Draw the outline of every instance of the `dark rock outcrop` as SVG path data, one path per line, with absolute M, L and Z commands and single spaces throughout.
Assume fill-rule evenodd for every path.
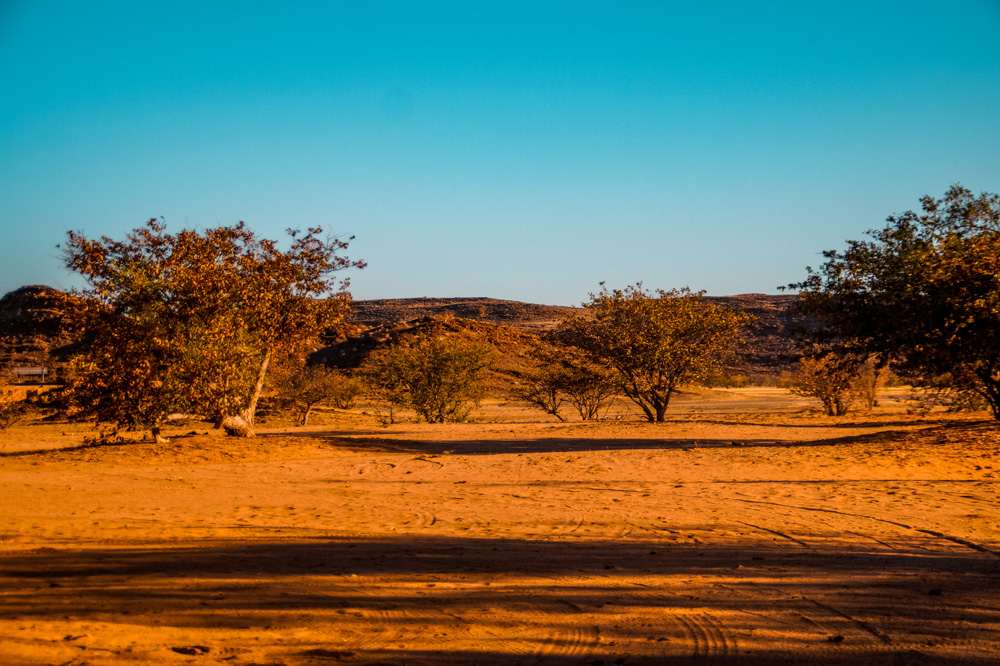
M 553 328 L 570 313 L 580 309 L 571 307 L 544 305 L 481 297 L 471 298 L 443 298 L 381 299 L 357 301 L 353 303 L 355 312 L 347 318 L 349 323 L 371 327 L 400 323 L 430 316 L 449 316 L 498 324 L 533 332 L 540 332 Z
M 65 314 L 66 296 L 63 292 L 50 287 L 39 285 L 29 285 L 7 293 L 0 301 L 0 366 L 35 364 L 59 364 L 65 361 L 71 351 L 72 339 L 69 333 Z
M 542 334 L 553 329 L 571 313 L 582 312 L 583 308 L 542 305 L 487 298 L 415 298 L 358 301 L 354 303 L 355 312 L 347 319 L 353 325 L 379 327 L 385 330 L 397 325 L 430 316 L 434 317 L 451 316 L 509 327 L 536 334 Z M 794 295 L 743 294 L 734 296 L 706 297 L 710 301 L 729 307 L 742 309 L 754 317 L 755 323 L 746 333 L 746 344 L 739 349 L 736 359 L 727 365 L 730 372 L 747 374 L 756 380 L 767 381 L 792 368 L 798 356 L 792 335 L 793 329 L 803 323 L 803 318 L 794 312 L 793 305 L 799 298 Z M 351 344 L 370 344 L 370 336 L 366 342 L 357 341 Z

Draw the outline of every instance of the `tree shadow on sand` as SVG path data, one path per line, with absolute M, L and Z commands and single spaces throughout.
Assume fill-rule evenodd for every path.
M 394 437 L 389 433 L 376 438 L 367 433 L 331 430 L 294 433 L 279 433 L 260 435 L 262 439 L 298 438 L 321 441 L 327 446 L 338 449 L 361 450 L 369 452 L 401 452 L 419 454 L 439 454 L 480 455 L 521 453 L 550 453 L 630 450 L 640 451 L 716 449 L 723 448 L 803 448 L 858 444 L 874 445 L 902 440 L 916 433 L 923 437 L 954 436 L 966 433 L 977 435 L 997 433 L 997 423 L 990 421 L 957 423 L 944 420 L 919 429 L 889 429 L 866 434 L 804 440 L 783 440 L 771 438 L 621 438 L 551 437 L 504 439 L 431 440 Z
M 551 541 L 401 536 L 386 538 L 196 543 L 154 543 L 123 547 L 44 549 L 0 555 L 3 598 L 0 620 L 57 621 L 77 619 L 194 631 L 237 630 L 289 632 L 304 624 L 329 634 L 329 642 L 295 646 L 293 663 L 504 664 L 685 664 L 712 661 L 746 663 L 919 664 L 988 664 L 1000 645 L 995 631 L 996 576 L 1000 573 L 1000 558 L 987 553 L 952 549 L 931 550 L 916 542 L 891 549 L 793 548 L 762 541 L 680 545 L 656 541 Z M 470 652 L 461 646 L 462 632 L 473 628 L 497 646 Z M 960 655 L 935 653 L 936 644 L 972 646 Z M 373 641 L 355 640 L 347 627 L 360 627 Z M 779 644 L 800 641 L 798 658 Z

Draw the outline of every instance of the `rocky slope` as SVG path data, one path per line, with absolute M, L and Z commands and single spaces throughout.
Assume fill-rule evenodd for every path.
M 479 338 L 502 349 L 512 343 L 515 356 L 536 336 L 552 330 L 568 315 L 582 309 L 487 298 L 415 298 L 411 299 L 385 299 L 357 301 L 344 329 L 329 342 L 347 339 L 336 347 L 329 347 L 322 353 L 333 365 L 353 365 L 355 359 L 399 336 L 427 328 L 465 329 L 470 337 Z M 34 285 L 11 291 L 0 300 L 0 366 L 51 363 L 58 365 L 72 349 L 63 314 L 63 293 L 49 287 Z M 742 308 L 756 318 L 755 328 L 747 332 L 747 342 L 729 371 L 750 375 L 754 379 L 765 381 L 790 368 L 795 357 L 790 328 L 801 321 L 791 310 L 797 296 L 747 294 L 738 296 L 710 297 L 712 301 L 731 307 Z
M 390 327 L 425 317 L 455 317 L 494 324 L 541 335 L 555 328 L 565 317 L 574 312 L 581 312 L 583 308 L 543 305 L 487 298 L 451 298 L 445 299 L 415 298 L 359 301 L 354 302 L 355 311 L 348 319 L 349 323 L 362 327 Z M 742 346 L 735 361 L 729 364 L 729 371 L 750 375 L 753 380 L 767 381 L 790 369 L 797 358 L 790 329 L 804 321 L 791 310 L 798 296 L 787 295 L 745 294 L 736 296 L 708 297 L 710 301 L 729 307 L 742 309 L 756 318 L 754 326 L 746 332 L 746 344 Z
M 450 316 L 499 324 L 533 332 L 541 332 L 552 329 L 566 316 L 580 308 L 545 305 L 481 297 L 477 298 L 445 298 L 381 299 L 354 301 L 355 312 L 349 317 L 348 322 L 368 327 L 373 327 L 413 320 L 430 316 Z
M 64 313 L 65 300 L 63 293 L 50 287 L 39 285 L 29 285 L 7 293 L 0 301 L 0 367 L 19 365 L 56 364 L 64 361 L 70 350 L 72 339 L 68 333 Z

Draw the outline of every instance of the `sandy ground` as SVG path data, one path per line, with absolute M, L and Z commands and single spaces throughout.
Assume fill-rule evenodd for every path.
M 909 416 L 888 400 L 879 412 L 832 419 L 801 411 L 802 403 L 776 390 L 752 389 L 686 397 L 666 424 L 646 424 L 627 417 L 601 423 L 558 423 L 511 405 L 487 405 L 480 423 L 434 426 L 407 422 L 384 428 L 360 412 L 330 415 L 310 429 L 268 428 L 254 440 L 227 439 L 191 423 L 176 431 L 171 443 L 78 448 L 83 433 L 79 426 L 25 424 L 0 435 L 0 665 L 206 664 L 259 665 L 397 664 L 998 664 L 1000 658 L 1000 429 L 984 416 Z

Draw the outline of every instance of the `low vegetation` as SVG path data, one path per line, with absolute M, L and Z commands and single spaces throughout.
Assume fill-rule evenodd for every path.
M 370 356 L 364 375 L 373 389 L 373 397 L 388 404 L 390 423 L 396 410 L 405 407 L 411 408 L 428 423 L 459 422 L 468 419 L 472 405 L 478 404 L 485 392 L 483 381 L 492 353 L 488 346 L 441 336 L 421 335 L 407 345 L 383 349 Z
M 874 404 L 877 385 L 877 376 L 869 363 L 857 356 L 830 351 L 824 353 L 809 355 L 800 359 L 800 366 L 787 386 L 793 393 L 817 399 L 822 405 L 827 416 L 845 416 L 856 401 L 863 398 L 869 411 Z
M 321 364 L 311 364 L 299 363 L 294 367 L 276 371 L 274 394 L 277 403 L 281 407 L 295 411 L 299 425 L 306 426 L 315 407 L 324 406 L 346 409 L 353 407 L 357 399 L 363 391 L 359 381 L 341 372 Z
M 565 422 L 562 408 L 567 403 L 574 407 L 582 420 L 595 420 L 620 391 L 612 373 L 606 368 L 590 361 L 568 348 L 539 348 L 532 356 L 537 365 L 524 374 L 519 385 L 513 390 L 516 397 Z

